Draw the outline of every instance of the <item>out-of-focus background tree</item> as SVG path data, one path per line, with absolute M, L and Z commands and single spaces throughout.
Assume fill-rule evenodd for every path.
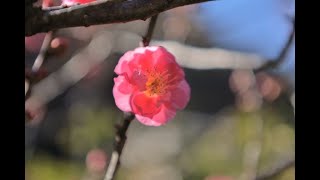
M 269 179 L 286 180 L 294 180 L 295 133 L 294 118 L 294 95 L 290 97 L 294 89 L 294 42 L 290 46 L 289 52 L 282 64 L 273 69 L 257 73 L 245 68 L 223 68 L 225 63 L 234 60 L 237 64 L 229 67 L 242 67 L 241 63 L 251 60 L 249 65 L 254 66 L 255 60 L 260 64 L 278 57 L 282 50 L 293 28 L 294 10 L 294 1 L 290 0 L 222 0 L 176 8 L 160 14 L 155 29 L 151 44 L 163 45 L 175 54 L 179 63 L 185 67 L 186 77 L 192 91 L 190 103 L 184 111 L 179 112 L 174 120 L 161 127 L 147 127 L 134 120 L 128 131 L 128 138 L 121 160 L 121 166 L 117 176 L 118 180 L 251 180 L 271 171 L 276 167 L 291 161 L 287 168 Z M 116 108 L 112 94 L 114 67 L 123 53 L 138 46 L 150 20 L 125 23 L 61 29 L 54 33 L 46 60 L 40 70 L 43 76 L 40 81 L 29 86 L 30 95 L 26 101 L 26 109 L 31 117 L 25 126 L 26 180 L 95 180 L 103 177 L 111 155 L 115 123 L 122 118 L 122 112 Z M 26 72 L 30 71 L 34 62 L 38 55 L 45 34 L 41 33 L 26 38 L 25 59 Z M 210 59 L 217 64 L 210 64 Z

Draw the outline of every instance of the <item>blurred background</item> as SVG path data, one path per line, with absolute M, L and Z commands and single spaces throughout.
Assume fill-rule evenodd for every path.
M 191 99 L 186 109 L 177 113 L 176 118 L 163 127 L 147 127 L 134 120 L 127 133 L 128 138 L 121 159 L 121 166 L 115 179 L 124 180 L 250 180 L 269 175 L 263 179 L 286 180 L 295 180 L 294 171 L 295 144 L 294 105 L 295 68 L 294 42 L 290 45 L 289 50 L 282 63 L 278 67 L 255 73 L 251 70 L 267 62 L 276 60 L 287 42 L 293 27 L 295 2 L 291 0 L 223 0 L 186 6 L 167 11 L 159 15 L 151 44 L 164 46 L 175 55 L 179 64 L 184 67 L 187 80 L 191 87 Z M 147 29 L 149 20 L 117 24 L 61 29 L 49 35 L 42 33 L 25 38 L 26 96 L 25 151 L 25 170 L 26 180 L 102 180 L 112 152 L 113 136 L 115 132 L 114 124 L 122 120 L 123 114 L 115 105 L 112 93 L 114 68 L 123 53 L 138 46 Z M 36 73 L 31 72 L 45 38 L 49 39 L 49 46 L 46 57 Z M 62 2 L 57 0 L 50 3 L 39 1 L 39 5 L 48 6 L 58 5 Z M 287 167 L 279 173 L 271 174 L 281 167 Z

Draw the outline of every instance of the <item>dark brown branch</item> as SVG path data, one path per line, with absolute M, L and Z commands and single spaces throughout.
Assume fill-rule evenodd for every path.
M 266 180 L 271 179 L 282 173 L 288 169 L 294 166 L 295 164 L 295 159 L 291 159 L 279 165 L 274 167 L 268 171 L 258 176 L 255 180 Z
M 115 176 L 120 164 L 120 160 L 121 154 L 127 138 L 126 135 L 127 130 L 131 122 L 134 118 L 135 117 L 134 114 L 130 114 L 125 114 L 125 116 L 122 124 L 116 126 L 116 132 L 114 144 L 114 150 L 113 150 L 110 162 L 104 180 L 112 180 Z
M 102 0 L 81 5 L 76 5 L 71 7 L 48 11 L 35 8 L 31 11 L 26 11 L 25 26 L 25 35 L 28 36 L 42 32 L 47 32 L 56 29 L 72 27 L 97 25 L 100 24 L 122 23 L 136 20 L 145 20 L 148 18 L 167 10 L 186 5 L 204 2 L 214 0 L 143 0 L 117 1 L 111 1 Z
M 260 67 L 254 70 L 255 74 L 256 73 L 270 69 L 273 69 L 277 67 L 282 64 L 285 60 L 287 54 L 289 50 L 294 39 L 295 29 L 295 20 L 293 20 L 293 27 L 291 32 L 285 45 L 277 59 L 272 61 L 269 61 Z
M 25 5 L 31 5 L 37 1 L 38 0 L 25 0 Z
M 159 15 L 156 15 L 152 17 L 150 21 L 146 35 L 144 36 L 142 42 L 144 47 L 145 46 L 149 46 L 149 44 L 151 40 L 153 33 L 156 23 L 158 16 Z

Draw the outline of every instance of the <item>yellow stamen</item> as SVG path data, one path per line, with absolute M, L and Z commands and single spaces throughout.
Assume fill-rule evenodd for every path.
M 149 96 L 158 95 L 163 93 L 164 91 L 165 93 L 166 80 L 165 76 L 159 73 L 150 73 L 148 76 L 148 81 L 146 83 L 146 89 L 145 93 Z

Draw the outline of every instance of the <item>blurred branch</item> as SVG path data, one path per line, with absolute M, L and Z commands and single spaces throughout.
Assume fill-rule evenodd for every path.
M 32 94 L 29 99 L 32 100 L 36 100 L 41 106 L 46 104 L 65 91 L 79 81 L 89 72 L 91 68 L 102 62 L 111 54 L 116 52 L 121 54 L 138 46 L 141 41 L 141 36 L 134 33 L 114 30 L 116 31 L 102 31 L 95 36 L 91 41 L 88 46 L 75 55 L 57 71 L 52 73 L 47 77 L 33 86 Z M 171 41 L 151 41 L 150 45 L 160 45 L 166 47 L 171 53 L 175 55 L 178 63 L 183 67 L 195 69 L 245 69 L 252 69 L 258 67 L 263 63 L 263 59 L 256 55 L 215 48 L 200 48 L 184 45 L 180 43 Z M 103 50 L 96 48 L 97 47 L 103 47 Z
M 293 20 L 293 25 L 292 30 L 284 47 L 281 52 L 279 56 L 276 60 L 269 61 L 260 67 L 254 70 L 255 74 L 256 73 L 270 69 L 273 69 L 277 67 L 282 64 L 285 60 L 285 58 L 287 54 L 294 39 L 295 29 L 295 20 Z
M 44 10 L 34 7 L 33 9 L 26 11 L 25 20 L 25 35 L 30 36 L 37 33 L 50 31 L 56 29 L 81 26 L 88 26 L 101 24 L 122 23 L 137 20 L 145 20 L 148 18 L 167 10 L 182 6 L 214 0 L 161 0 L 163 1 L 155 0 L 134 0 L 120 1 L 100 0 L 86 4 L 71 6 L 71 7 L 53 10 Z
M 120 160 L 121 154 L 127 138 L 126 135 L 126 133 L 131 122 L 135 117 L 135 115 L 131 113 L 130 114 L 126 114 L 125 113 L 123 122 L 121 125 L 117 125 L 116 128 L 117 131 L 116 132 L 114 146 L 114 150 L 113 150 L 110 162 L 104 180 L 110 180 L 114 179 L 115 175 L 120 164 Z
M 291 159 L 287 161 L 276 166 L 275 166 L 268 171 L 263 173 L 256 178 L 255 180 L 267 180 L 273 178 L 282 173 L 288 169 L 294 166 L 295 164 L 295 159 Z
M 256 133 L 252 138 L 254 138 L 245 143 L 244 150 L 243 163 L 244 161 L 244 171 L 241 175 L 239 179 L 242 180 L 254 180 L 257 176 L 257 170 L 258 172 L 260 158 L 263 144 L 262 142 L 263 140 L 264 126 L 264 122 L 262 118 L 260 115 L 256 115 L 255 127 Z
M 295 115 L 295 92 L 293 92 L 290 97 L 290 102 L 293 108 L 293 109 Z
M 113 31 L 102 31 L 95 36 L 87 47 L 74 56 L 60 69 L 41 81 L 33 87 L 33 92 L 31 95 L 30 99 L 37 99 L 40 104 L 44 105 L 72 86 L 83 78 L 88 73 L 90 69 L 103 61 L 111 54 L 116 52 L 119 53 L 123 53 L 133 49 L 138 46 L 141 41 L 141 36 L 134 33 L 123 31 L 115 30 Z M 177 62 L 182 66 L 186 68 L 197 69 L 201 70 L 206 69 L 255 69 L 264 64 L 265 60 L 258 55 L 216 48 L 200 48 L 186 45 L 172 41 L 151 41 L 149 45 L 157 45 L 166 47 L 171 53 L 175 55 Z M 98 48 L 95 47 L 103 47 L 103 52 Z
M 44 76 L 43 72 L 40 71 L 40 68 L 44 61 L 47 56 L 48 50 L 50 48 L 50 44 L 56 32 L 57 31 L 49 31 L 45 36 L 43 41 L 38 55 L 33 64 L 31 71 L 27 70 L 25 73 L 25 102 L 29 97 L 34 84 L 38 81 L 44 78 Z M 31 111 L 27 110 L 25 110 L 25 114 L 26 120 L 30 120 L 33 119 L 32 114 L 33 114 Z
M 254 54 L 245 53 L 217 48 L 200 48 L 181 44 L 177 42 L 171 41 L 155 41 L 150 43 L 153 45 L 157 45 L 166 47 L 171 53 L 175 55 L 177 62 L 182 66 L 187 68 L 204 70 L 207 69 L 253 69 L 258 67 L 263 64 L 264 60 L 260 57 Z
M 41 48 L 37 57 L 32 67 L 32 71 L 33 73 L 37 72 L 43 63 L 47 55 L 48 49 L 50 48 L 50 44 L 54 36 L 55 32 L 56 31 L 51 31 L 47 33 L 43 41 Z

